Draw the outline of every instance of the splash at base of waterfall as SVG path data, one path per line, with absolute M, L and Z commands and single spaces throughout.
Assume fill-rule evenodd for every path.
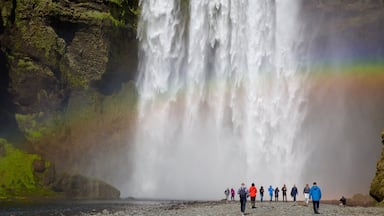
M 142 11 L 138 36 L 140 40 L 140 58 L 139 77 L 137 83 L 140 98 L 138 110 L 139 114 L 134 148 L 132 156 L 134 160 L 134 169 L 130 181 L 128 195 L 138 197 L 192 199 L 204 199 L 217 198 L 217 192 L 228 186 L 235 186 L 241 182 L 269 185 L 281 184 L 283 178 L 287 184 L 302 183 L 297 181 L 306 158 L 301 156 L 301 149 L 295 141 L 305 114 L 304 92 L 302 90 L 305 73 L 299 72 L 300 65 L 296 60 L 296 47 L 299 47 L 300 39 L 296 33 L 300 25 L 296 18 L 296 4 L 270 0 L 254 1 L 207 0 L 193 1 L 152 1 L 141 1 Z

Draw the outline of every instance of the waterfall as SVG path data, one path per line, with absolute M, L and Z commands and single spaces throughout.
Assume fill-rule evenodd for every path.
M 138 32 L 138 38 L 140 42 L 140 60 L 137 84 L 139 94 L 138 115 L 134 149 L 132 151 L 134 166 L 129 182 L 122 192 L 128 196 L 139 197 L 185 199 L 216 199 L 222 197 L 224 189 L 228 187 L 238 187 L 243 181 L 248 185 L 253 182 L 258 186 L 302 184 L 299 178 L 306 160 L 302 155 L 303 148 L 296 142 L 305 114 L 305 96 L 302 90 L 304 75 L 297 60 L 297 52 L 300 46 L 299 23 L 297 17 L 298 1 L 268 0 L 142 0 L 140 4 L 142 9 Z

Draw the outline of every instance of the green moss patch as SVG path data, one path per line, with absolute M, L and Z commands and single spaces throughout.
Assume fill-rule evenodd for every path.
M 106 12 L 92 11 L 88 11 L 80 15 L 83 16 L 88 19 L 90 19 L 89 18 L 100 21 L 97 23 L 100 24 L 103 22 L 101 21 L 111 21 L 111 23 L 115 26 L 119 26 L 123 27 L 124 26 L 124 22 L 121 21 L 114 18 L 111 14 Z
M 41 111 L 40 113 L 28 114 L 22 115 L 24 114 L 16 114 L 15 117 L 20 129 L 26 134 L 26 138 L 30 141 L 34 141 L 37 140 L 42 137 L 42 135 L 47 133 L 49 132 L 49 128 L 45 126 L 46 125 L 39 123 L 42 121 L 40 120 L 44 115 Z
M 4 139 L 0 139 L 0 148 L 2 149 L 2 153 L 0 156 L 0 199 L 18 198 L 22 198 L 28 196 L 44 196 L 54 194 L 48 188 L 44 188 L 38 177 L 34 175 L 33 162 L 36 160 L 41 160 L 41 156 L 33 154 L 29 154 L 15 148 Z

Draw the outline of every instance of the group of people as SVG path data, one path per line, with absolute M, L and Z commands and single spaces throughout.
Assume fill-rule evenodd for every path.
M 256 208 L 255 204 L 256 200 L 256 196 L 258 191 L 254 183 L 252 183 L 248 189 L 243 182 L 237 192 L 240 199 L 240 209 L 243 214 L 245 213 L 246 203 L 248 197 L 250 197 L 251 205 L 252 208 Z M 319 214 L 319 210 L 318 212 L 321 196 L 321 192 L 320 187 L 318 187 L 316 182 L 314 182 L 311 188 L 307 183 L 303 191 L 304 197 L 305 205 L 308 205 L 310 199 L 312 199 L 314 212 L 315 214 Z M 276 203 L 279 199 L 279 194 L 280 190 L 277 186 L 275 189 L 270 185 L 268 190 L 270 197 L 270 201 L 271 203 L 274 195 Z M 298 189 L 295 184 L 291 189 L 290 195 L 296 203 L 296 198 L 298 194 Z M 232 188 L 230 191 L 228 187 L 224 192 L 226 196 L 227 201 L 230 194 L 231 194 L 231 200 L 234 200 L 235 194 L 235 190 Z M 287 188 L 285 183 L 281 189 L 283 196 L 283 201 L 287 202 Z M 261 186 L 259 191 L 260 195 L 260 202 L 263 202 L 264 190 L 263 186 Z
M 273 194 L 276 202 L 279 201 L 279 193 L 280 191 L 278 187 L 275 188 L 275 189 L 270 185 L 268 189 L 268 190 L 270 197 L 270 201 L 272 201 L 273 200 Z M 296 202 L 296 198 L 298 194 L 298 190 L 296 186 L 297 185 L 294 185 L 291 190 L 290 194 L 293 199 L 294 202 Z M 287 202 L 287 188 L 285 183 L 281 189 L 283 197 L 283 201 Z M 305 192 L 304 193 L 305 195 Z

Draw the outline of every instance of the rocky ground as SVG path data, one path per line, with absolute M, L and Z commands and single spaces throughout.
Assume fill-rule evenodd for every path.
M 29 216 L 34 215 L 45 216 L 43 215 L 78 216 L 161 216 L 171 216 L 175 215 L 182 216 L 224 216 L 241 215 L 239 202 L 237 201 L 227 203 L 223 202 L 212 202 L 214 201 L 204 202 L 158 201 L 116 201 L 106 202 L 102 201 L 98 202 L 57 203 L 52 204 L 30 205 L 21 206 L 17 205 L 13 206 L 0 206 L 0 215 L 16 215 L 20 216 L 27 215 Z M 287 215 L 297 216 L 314 215 L 312 206 L 304 206 L 302 202 L 297 202 L 296 206 L 293 202 L 284 203 L 280 202 L 271 202 L 257 203 L 257 208 L 253 209 L 250 208 L 250 202 L 247 203 L 246 215 L 262 216 Z M 325 204 L 321 204 L 319 210 L 322 215 L 348 216 L 353 215 L 365 216 L 366 215 L 384 215 L 384 207 L 353 207 L 349 206 L 343 207 L 337 205 Z
M 97 213 L 81 213 L 80 215 L 118 216 L 139 215 L 179 215 L 192 216 L 205 215 L 218 216 L 241 215 L 240 210 L 239 202 L 232 202 L 227 204 L 222 202 L 191 202 L 187 203 L 165 204 L 141 205 L 134 205 L 122 210 L 116 211 L 105 209 Z M 249 203 L 247 203 L 246 215 L 264 215 L 262 216 L 271 215 L 314 215 L 313 212 L 312 206 L 305 206 L 300 203 L 294 204 L 290 202 L 288 203 L 272 203 L 267 202 L 263 203 L 257 203 L 257 209 L 251 209 Z M 320 206 L 320 211 L 321 215 L 384 215 L 384 208 L 376 207 L 342 207 L 335 205 L 324 204 Z

